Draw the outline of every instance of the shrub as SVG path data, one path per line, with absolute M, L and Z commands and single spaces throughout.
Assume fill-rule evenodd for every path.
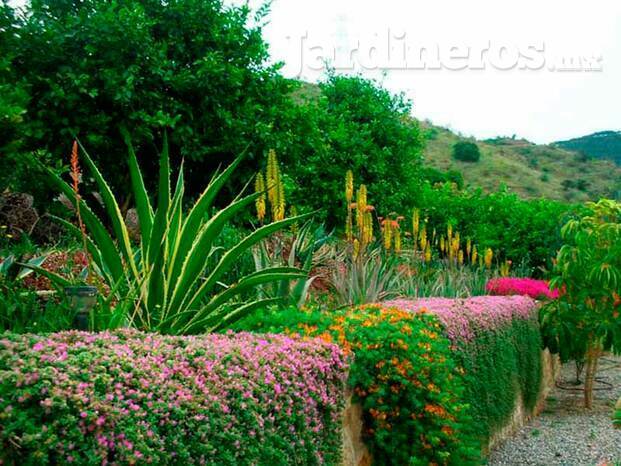
M 602 199 L 598 203 L 587 203 L 587 213 L 578 219 L 570 220 L 562 229 L 564 243 L 557 256 L 551 284 L 563 290 L 559 299 L 546 306 L 541 316 L 547 344 L 552 350 L 560 352 L 561 359 L 586 359 L 585 393 L 585 406 L 591 409 L 593 384 L 599 358 L 604 351 L 621 352 L 621 299 L 619 295 L 621 288 L 621 203 L 611 200 Z
M 361 404 L 364 414 L 365 440 L 373 455 L 374 464 L 384 465 L 393 464 L 471 464 L 478 456 L 470 440 L 468 417 L 462 398 L 463 389 L 461 375 L 452 358 L 449 342 L 442 334 L 440 325 L 434 316 L 423 313 L 416 314 L 378 305 L 371 305 L 326 313 L 315 311 L 302 312 L 294 310 L 257 314 L 239 323 L 242 329 L 283 332 L 321 338 L 336 343 L 354 355 L 348 382 L 354 393 L 354 400 Z
M 478 162 L 480 159 L 480 151 L 476 143 L 465 141 L 459 141 L 453 145 L 452 151 L 453 157 L 457 160 L 467 162 Z
M 482 296 L 466 299 L 429 298 L 416 300 L 396 300 L 384 304 L 407 310 L 416 311 L 423 309 L 436 315 L 443 325 L 452 344 L 456 361 L 465 371 L 465 390 L 461 401 L 468 405 L 473 419 L 472 427 L 484 449 L 493 432 L 510 420 L 516 404 L 521 397 L 527 410 L 532 410 L 536 404 L 541 382 L 541 354 L 542 342 L 537 317 L 538 304 L 530 298 L 521 296 L 502 297 Z
M 124 170 L 126 157 L 119 128 L 124 127 L 135 137 L 134 142 L 144 151 L 148 181 L 157 173 L 157 148 L 161 142 L 163 129 L 170 130 L 172 148 L 184 158 L 188 167 L 188 194 L 199 195 L 206 173 L 211 174 L 220 164 L 228 164 L 251 142 L 254 157 L 270 147 L 277 147 L 279 137 L 284 139 L 298 109 L 289 96 L 294 84 L 278 74 L 278 66 L 268 64 L 269 54 L 261 29 L 266 9 L 262 9 L 255 18 L 249 7 L 225 5 L 222 0 L 181 0 L 170 2 L 130 0 L 114 3 L 102 0 L 60 2 L 45 0 L 25 4 L 25 15 L 18 15 L 3 1 L 0 12 L 0 90 L 13 90 L 5 97 L 13 114 L 22 121 L 15 136 L 23 144 L 2 156 L 21 170 L 24 166 L 21 155 L 36 150 L 51 153 L 50 163 L 55 166 L 64 154 L 64 142 L 76 134 L 92 148 L 102 169 L 124 199 L 130 175 Z M 24 171 L 21 181 L 25 190 L 39 189 L 40 183 L 32 183 L 33 174 Z M 236 181 L 247 179 L 255 165 L 249 162 L 235 175 Z M 6 94 L 0 91 L 0 109 Z
M 558 298 L 559 294 L 558 290 L 551 290 L 548 281 L 527 278 L 505 277 L 500 277 L 489 280 L 486 285 L 486 290 L 489 295 L 523 295 L 528 296 L 534 299 L 554 299 Z
M 234 266 L 235 262 L 255 245 L 272 234 L 309 215 L 284 219 L 262 226 L 225 251 L 220 251 L 219 259 L 214 265 L 209 262 L 214 252 L 212 248 L 226 225 L 237 215 L 250 207 L 263 192 L 236 198 L 225 208 L 210 215 L 214 200 L 241 161 L 241 156 L 220 173 L 214 176 L 199 198 L 186 213 L 183 209 L 185 188 L 183 168 L 179 173 L 172 192 L 170 163 L 166 138 L 160 160 L 160 170 L 157 205 L 153 206 L 146 190 L 136 156 L 130 143 L 128 162 L 140 231 L 139 246 L 135 248 L 129 238 L 128 229 L 112 190 L 89 155 L 83 150 L 84 160 L 98 186 L 102 201 L 112 226 L 112 236 L 103 223 L 79 194 L 77 181 L 80 177 L 78 162 L 78 146 L 75 142 L 72 157 L 72 186 L 48 169 L 49 178 L 77 209 L 79 225 L 84 225 L 84 231 L 67 221 L 61 221 L 78 240 L 82 239 L 89 254 L 109 288 L 122 305 L 117 311 L 134 327 L 174 334 L 197 333 L 223 327 L 256 308 L 276 301 L 271 299 L 256 300 L 253 292 L 257 286 L 289 279 L 303 278 L 307 275 L 294 267 L 269 267 L 241 277 L 228 287 L 220 281 Z M 59 287 L 70 283 L 64 278 L 38 267 L 32 268 L 54 280 Z
M 376 82 L 359 77 L 338 76 L 331 74 L 326 81 L 320 84 L 322 95 L 309 116 L 316 120 L 316 126 L 322 134 L 319 140 L 303 159 L 291 160 L 287 169 L 299 185 L 312 188 L 300 190 L 297 196 L 301 204 L 317 209 L 321 209 L 328 226 L 339 225 L 346 205 L 336 201 L 342 199 L 342 183 L 348 170 L 352 171 L 360 184 L 365 184 L 370 192 L 377 194 L 372 202 L 380 212 L 398 211 L 408 202 L 418 186 L 419 175 L 418 170 L 421 164 L 422 138 L 418 124 L 410 117 L 411 103 L 402 96 L 392 94 Z M 306 132 L 300 135 L 303 141 L 309 137 Z
M 435 228 L 438 232 L 445 231 L 448 223 L 461 233 L 462 238 L 473 238 L 481 252 L 490 247 L 494 251 L 495 257 L 512 260 L 513 264 L 526 266 L 536 269 L 540 267 L 551 267 L 551 261 L 561 244 L 560 229 L 562 225 L 578 208 L 564 203 L 542 199 L 530 200 L 520 199 L 516 194 L 503 191 L 487 194 L 478 189 L 457 192 L 448 185 L 436 190 L 428 185 L 423 185 L 414 195 L 413 202 L 420 211 L 420 218 L 426 218 L 428 232 Z
M 283 336 L 215 335 L 200 337 L 168 337 L 129 331 L 96 334 L 65 332 L 48 336 L 6 335 L 0 342 L 0 436 L 1 442 L 0 459 L 3 463 L 50 464 L 66 463 L 87 464 L 273 464 L 338 464 L 341 456 L 342 395 L 346 370 L 342 353 L 336 346 L 315 340 L 302 342 Z

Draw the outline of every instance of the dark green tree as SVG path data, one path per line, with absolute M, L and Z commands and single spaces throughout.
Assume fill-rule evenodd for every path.
M 478 162 L 480 159 L 480 151 L 478 147 L 475 143 L 467 141 L 459 141 L 453 145 L 453 157 L 457 160 L 468 162 Z
M 357 186 L 362 183 L 367 185 L 370 203 L 374 205 L 380 214 L 386 215 L 392 211 L 402 212 L 405 206 L 411 204 L 411 197 L 419 183 L 422 145 L 422 137 L 418 124 L 410 115 L 411 103 L 401 95 L 394 95 L 372 80 L 329 74 L 325 82 L 320 84 L 321 94 L 319 98 L 307 104 L 308 117 L 315 120 L 314 126 L 320 129 L 319 135 L 309 130 L 308 137 L 317 141 L 312 149 L 291 171 L 302 190 L 299 191 L 304 197 L 301 201 L 314 208 L 323 208 L 328 225 L 342 225 L 344 220 L 344 183 L 346 170 L 352 169 Z
M 260 33 L 265 9 L 254 17 L 248 7 L 225 6 L 222 0 L 81 0 L 31 0 L 25 14 L 18 17 L 3 3 L 0 22 L 0 53 L 2 68 L 10 71 L 13 85 L 25 91 L 29 97 L 19 114 L 22 129 L 20 153 L 43 149 L 50 154 L 51 160 L 67 159 L 73 134 L 79 137 L 117 188 L 124 191 L 127 187 L 126 154 L 120 131 L 124 126 L 133 137 L 147 172 L 147 182 L 152 179 L 157 160 L 156 153 L 164 130 L 169 131 L 172 154 L 185 159 L 189 190 L 194 193 L 218 166 L 225 165 L 248 145 L 252 154 L 233 182 L 248 178 L 256 165 L 255 158 L 267 148 L 277 145 L 281 127 L 287 127 L 290 113 L 297 111 L 290 96 L 293 85 L 278 74 L 278 66 L 268 65 L 268 49 Z M 8 141 L 3 137 L 0 147 Z

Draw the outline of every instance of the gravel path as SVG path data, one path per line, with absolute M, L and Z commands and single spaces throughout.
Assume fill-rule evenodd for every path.
M 582 408 L 583 392 L 572 390 L 575 379 L 575 364 L 571 363 L 563 366 L 559 383 L 570 390 L 563 390 L 557 386 L 548 397 L 545 410 L 514 436 L 492 451 L 489 457 L 489 465 L 588 466 L 607 464 L 611 465 L 621 464 L 621 429 L 613 429 L 611 418 L 613 406 L 621 394 L 621 358 L 606 356 L 601 362 L 597 377 L 602 381 L 612 385 L 611 389 L 596 390 L 593 410 L 589 411 Z M 597 387 L 610 388 L 603 383 L 598 383 Z

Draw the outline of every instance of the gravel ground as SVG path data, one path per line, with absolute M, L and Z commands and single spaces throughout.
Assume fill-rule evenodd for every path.
M 602 389 L 595 392 L 594 408 L 590 411 L 582 407 L 583 392 L 576 390 L 570 390 L 576 387 L 572 383 L 575 379 L 575 364 L 571 363 L 563 366 L 559 384 L 571 389 L 565 390 L 557 386 L 548 397 L 545 410 L 512 437 L 492 451 L 489 457 L 489 465 L 585 466 L 608 464 L 612 465 L 621 464 L 621 429 L 613 429 L 611 418 L 613 406 L 621 394 L 621 358 L 607 356 L 602 359 L 597 376 L 601 382 L 595 386 Z

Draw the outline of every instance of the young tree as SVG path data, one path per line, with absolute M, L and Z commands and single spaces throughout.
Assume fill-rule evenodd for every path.
M 569 221 L 562 229 L 564 244 L 558 253 L 550 286 L 561 290 L 560 298 L 543 309 L 542 318 L 546 339 L 553 350 L 559 350 L 562 360 L 575 359 L 584 359 L 586 363 L 584 394 L 585 406 L 591 409 L 593 398 L 593 386 L 599 358 L 603 351 L 621 352 L 621 229 L 621 204 L 612 200 L 603 200 L 587 205 L 589 212 L 580 218 Z

